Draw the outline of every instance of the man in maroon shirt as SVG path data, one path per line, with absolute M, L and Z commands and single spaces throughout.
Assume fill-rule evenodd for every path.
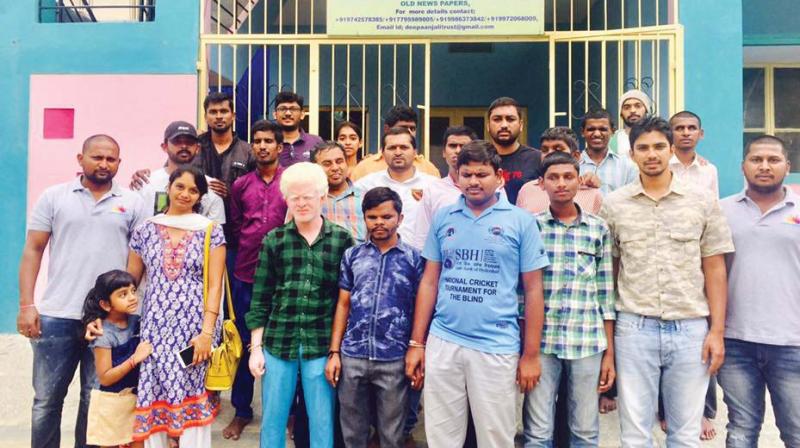
M 231 188 L 229 221 L 233 237 L 238 240 L 238 250 L 231 279 L 232 285 L 236 323 L 244 344 L 250 344 L 250 332 L 246 327 L 244 315 L 249 311 L 253 286 L 253 279 L 263 238 L 268 232 L 284 223 L 287 211 L 287 205 L 279 189 L 280 179 L 283 169 L 277 161 L 284 141 L 281 126 L 266 120 L 261 120 L 254 124 L 251 131 L 251 148 L 256 164 L 255 170 L 237 179 Z M 238 368 L 231 396 L 231 401 L 235 409 L 235 417 L 223 431 L 223 438 L 238 440 L 244 427 L 252 421 L 253 413 L 251 405 L 253 394 L 254 379 L 248 368 Z M 244 351 L 241 365 L 247 366 L 248 352 Z

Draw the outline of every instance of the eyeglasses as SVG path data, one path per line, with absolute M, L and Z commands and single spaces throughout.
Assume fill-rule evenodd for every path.
M 298 113 L 303 109 L 299 107 L 285 107 L 281 106 L 276 108 L 276 112 L 281 113 L 291 112 L 292 113 Z

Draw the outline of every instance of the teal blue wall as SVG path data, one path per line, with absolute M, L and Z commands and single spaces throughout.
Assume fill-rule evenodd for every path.
M 716 165 L 719 171 L 721 196 L 727 196 L 740 190 L 743 184 L 740 168 L 743 144 L 742 95 L 742 15 L 741 0 L 680 1 L 680 19 L 685 28 L 684 63 L 685 83 L 685 108 L 698 114 L 702 119 L 705 136 L 697 150 Z M 708 18 L 713 18 L 714 26 L 708 27 Z
M 744 45 L 800 45 L 800 29 L 797 25 L 797 19 L 800 14 L 800 3 L 796 0 L 742 0 L 743 21 L 742 25 L 744 36 L 743 41 Z
M 155 22 L 146 23 L 90 23 L 78 24 L 38 23 L 38 0 L 0 1 L 0 60 L 5 68 L 0 76 L 0 90 L 10 97 L 11 108 L 0 123 L 0 130 L 4 143 L 0 151 L 4 162 L 1 169 L 4 186 L 0 191 L 0 202 L 3 212 L 0 216 L 0 239 L 3 243 L 0 261 L 0 332 L 14 332 L 18 300 L 18 264 L 25 238 L 28 135 L 29 78 L 31 74 L 70 74 L 83 73 L 112 74 L 192 74 L 196 72 L 195 63 L 197 57 L 199 4 L 198 0 L 173 0 L 157 2 Z

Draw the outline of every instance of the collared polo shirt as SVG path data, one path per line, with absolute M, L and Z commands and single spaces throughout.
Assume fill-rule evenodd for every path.
M 322 215 L 333 222 L 349 230 L 354 239 L 359 242 L 365 241 L 366 237 L 366 230 L 362 207 L 362 202 L 363 196 L 362 192 L 354 188 L 351 182 L 348 180 L 348 186 L 347 190 L 337 196 L 328 193 L 322 204 Z
M 599 215 L 606 220 L 613 237 L 612 255 L 621 259 L 617 282 L 618 294 L 616 307 L 618 311 L 669 320 L 687 319 L 708 316 L 709 308 L 704 290 L 705 281 L 701 265 L 701 258 L 732 252 L 734 249 L 729 228 L 719 206 L 719 201 L 704 191 L 673 176 L 667 195 L 657 200 L 648 196 L 639 180 L 606 196 Z
M 743 192 L 721 200 L 721 206 L 730 224 L 736 251 L 725 256 L 728 270 L 728 302 L 725 337 L 758 343 L 786 346 L 800 346 L 800 196 L 785 187 L 785 198 L 765 213 Z
M 350 172 L 350 179 L 354 182 L 372 173 L 388 170 L 388 166 L 384 159 L 381 150 L 374 154 L 369 154 L 362 159 Z M 433 164 L 422 154 L 416 154 L 413 164 L 416 168 L 424 173 L 431 175 L 438 178 L 441 175 L 439 169 Z
M 152 171 L 147 183 L 138 192 L 144 200 L 145 208 L 145 216 L 149 218 L 154 215 L 163 212 L 166 206 L 166 200 L 170 174 L 169 175 L 164 167 L 156 170 Z M 202 196 L 199 213 L 214 221 L 219 224 L 226 224 L 226 219 L 225 206 L 222 198 L 210 189 Z M 210 176 L 206 176 L 207 181 L 211 180 Z
M 593 173 L 599 177 L 602 183 L 600 187 L 601 192 L 605 195 L 637 180 L 639 176 L 639 171 L 637 166 L 629 159 L 608 151 L 604 159 L 597 165 L 588 155 L 586 151 L 583 151 L 579 162 L 580 166 L 580 174 Z
M 279 165 L 270 183 L 265 182 L 258 171 L 254 171 L 236 180 L 231 190 L 230 198 L 231 232 L 233 236 L 238 242 L 238 246 L 233 275 L 238 279 L 245 282 L 252 283 L 258 259 L 258 254 L 265 235 L 277 227 L 285 223 L 288 208 L 279 187 L 283 169 Z
M 283 148 L 279 155 L 279 164 L 285 168 L 299 162 L 308 162 L 310 159 L 310 153 L 314 146 L 323 140 L 318 136 L 306 133 L 303 129 L 299 129 L 299 138 L 295 141 L 291 143 L 287 141 L 283 141 Z
M 397 192 L 401 199 L 403 207 L 402 206 L 403 221 L 399 227 L 398 232 L 404 241 L 412 241 L 420 204 L 426 187 L 439 179 L 415 169 L 414 175 L 406 181 L 400 182 L 392 179 L 387 170 L 373 173 L 361 179 L 354 184 L 355 188 L 361 192 L 362 196 L 366 194 L 370 189 L 377 187 L 387 187 Z
M 580 359 L 600 353 L 607 348 L 604 320 L 615 320 L 614 303 L 614 289 L 611 248 L 611 237 L 606 224 L 601 218 L 585 212 L 578 206 L 579 214 L 575 221 L 567 225 L 554 217 L 549 209 L 536 215 L 545 247 L 551 264 L 544 271 L 544 289 L 545 317 L 541 345 L 542 353 L 555 355 L 561 359 Z
M 540 213 L 548 210 L 550 203 L 550 199 L 547 193 L 542 187 L 540 179 L 536 179 L 525 184 L 520 191 L 517 197 L 516 205 L 532 213 Z M 574 199 L 581 209 L 593 214 L 598 213 L 602 204 L 603 196 L 601 192 L 598 188 L 593 188 L 580 186 Z
M 718 177 L 717 168 L 709 162 L 701 164 L 696 154 L 692 162 L 689 166 L 684 165 L 674 154 L 670 159 L 669 166 L 672 171 L 678 178 L 694 184 L 703 189 L 710 191 L 715 197 L 719 198 Z
M 349 318 L 341 347 L 342 354 L 351 357 L 382 361 L 392 361 L 404 358 L 411 332 L 416 294 L 424 268 L 424 261 L 418 250 L 400 240 L 397 245 L 384 253 L 370 241 L 348 248 L 342 260 L 338 287 L 351 293 Z
M 353 244 L 352 238 L 347 230 L 325 219 L 321 231 L 312 245 L 298 232 L 296 224 L 292 221 L 273 230 L 264 239 L 254 280 L 252 300 L 250 310 L 245 317 L 249 329 L 263 328 L 263 347 L 276 357 L 286 360 L 298 359 L 302 348 L 302 359 L 311 359 L 325 356 L 329 347 L 334 311 L 338 298 L 338 282 L 340 263 L 345 250 Z
M 81 319 L 84 301 L 89 290 L 94 286 L 97 276 L 112 269 L 125 269 L 128 257 L 128 241 L 135 227 L 145 219 L 144 201 L 138 194 L 122 188 L 114 182 L 110 191 L 96 201 L 90 191 L 81 184 L 81 177 L 72 181 L 47 188 L 35 204 L 28 225 L 28 231 L 50 232 L 47 288 L 37 305 L 39 313 L 46 316 L 69 319 Z
M 441 264 L 438 292 L 430 333 L 445 340 L 482 352 L 505 354 L 519 353 L 520 347 L 517 288 L 521 274 L 545 268 L 549 263 L 534 217 L 529 213 L 510 204 L 504 196 L 498 194 L 498 201 L 476 217 L 467 205 L 463 196 L 456 203 L 437 212 L 423 252 L 425 259 Z

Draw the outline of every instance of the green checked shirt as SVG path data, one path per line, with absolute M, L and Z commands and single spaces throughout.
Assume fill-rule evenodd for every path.
M 288 360 L 299 358 L 301 345 L 303 359 L 317 358 L 326 355 L 328 351 L 335 306 L 338 299 L 338 278 L 340 262 L 345 250 L 353 244 L 353 239 L 347 230 L 325 219 L 319 236 L 311 245 L 300 235 L 293 221 L 274 229 L 264 238 L 254 279 L 252 300 L 250 310 L 246 315 L 246 322 L 249 329 L 264 328 L 262 345 L 273 356 Z
M 542 335 L 542 353 L 554 355 L 562 359 L 579 359 L 594 355 L 607 349 L 607 342 L 604 329 L 604 320 L 615 320 L 614 302 L 615 298 L 613 279 L 611 249 L 612 243 L 608 227 L 602 219 L 591 214 L 579 211 L 579 217 L 568 225 L 554 218 L 549 209 L 536 215 L 544 245 L 551 263 L 544 271 L 545 320 Z

